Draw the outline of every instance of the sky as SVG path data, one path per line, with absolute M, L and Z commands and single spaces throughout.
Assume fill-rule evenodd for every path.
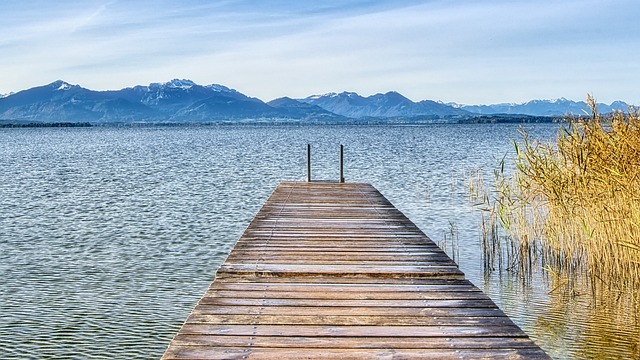
M 112 90 L 174 79 L 189 79 L 201 85 L 221 84 L 266 101 L 285 96 L 299 98 L 331 92 L 354 91 L 364 96 L 396 90 L 414 101 L 431 100 L 469 104 L 486 104 L 562 98 L 584 100 L 588 92 L 606 104 L 618 99 L 640 105 L 640 0 L 451 0 L 413 1 L 409 0 L 237 1 L 114 1 L 24 0 L 0 2 L 0 95 L 62 80 L 94 90 Z

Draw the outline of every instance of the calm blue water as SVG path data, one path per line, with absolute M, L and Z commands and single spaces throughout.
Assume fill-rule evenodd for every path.
M 549 288 L 543 280 L 526 286 L 510 273 L 483 275 L 478 211 L 469 204 L 467 193 L 468 174 L 477 168 L 494 169 L 505 154 L 513 155 L 511 140 L 518 138 L 518 125 L 429 125 L 409 127 L 341 126 L 268 127 L 240 126 L 151 128 L 0 129 L 0 358 L 158 358 L 213 278 L 215 270 L 280 180 L 306 180 L 306 143 L 313 144 L 313 179 L 338 180 L 338 144 L 345 144 L 345 176 L 348 181 L 370 182 L 436 242 L 442 241 L 452 222 L 459 236 L 460 267 L 472 281 L 486 292 L 551 355 L 558 358 L 600 357 L 603 346 L 611 357 L 638 357 L 638 327 L 623 316 L 625 327 L 600 325 L 616 323 L 590 306 L 588 299 L 559 303 L 548 294 Z M 557 133 L 557 124 L 526 126 L 534 138 L 550 139 Z

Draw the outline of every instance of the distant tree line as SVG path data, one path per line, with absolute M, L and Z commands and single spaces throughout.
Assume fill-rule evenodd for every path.
M 62 127 L 92 127 L 93 125 L 87 122 L 39 122 L 17 123 L 4 123 L 0 122 L 0 128 L 32 128 L 36 127 L 39 128 Z

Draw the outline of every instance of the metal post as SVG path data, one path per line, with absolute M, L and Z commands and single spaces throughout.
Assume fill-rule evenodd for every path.
M 340 183 L 344 183 L 345 182 L 344 175 L 344 147 L 341 143 L 340 148 Z
M 307 182 L 311 182 L 311 145 L 309 144 L 307 144 Z

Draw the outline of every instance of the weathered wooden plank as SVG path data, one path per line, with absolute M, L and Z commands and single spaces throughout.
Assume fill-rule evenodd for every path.
M 395 248 L 396 252 L 392 253 L 387 252 L 383 253 L 378 252 L 370 253 L 366 251 L 350 252 L 343 253 L 337 252 L 315 251 L 278 251 L 270 250 L 259 252 L 255 252 L 248 250 L 232 252 L 226 261 L 232 262 L 231 259 L 245 260 L 249 261 L 253 259 L 270 260 L 283 260 L 287 259 L 298 260 L 319 260 L 324 258 L 328 258 L 339 261 L 349 261 L 355 258 L 361 261 L 379 261 L 402 262 L 413 261 L 419 263 L 430 262 L 451 263 L 455 266 L 454 262 L 444 254 L 438 253 L 420 253 L 418 252 L 410 254 L 402 253 L 402 248 Z
M 307 264 L 299 265 L 277 264 L 245 264 L 225 263 L 218 269 L 218 273 L 243 274 L 249 275 L 272 276 L 312 276 L 319 275 L 352 276 L 396 278 L 400 277 L 419 278 L 441 277 L 452 278 L 464 278 L 464 274 L 455 266 L 451 265 L 443 265 L 426 263 L 420 266 L 387 266 L 365 265 L 352 266 L 342 265 L 321 265 Z
M 535 349 L 539 348 L 528 339 L 523 337 L 461 337 L 451 338 L 429 337 L 356 337 L 349 338 L 341 337 L 309 337 L 293 336 L 289 337 L 267 336 L 194 335 L 178 334 L 174 340 L 174 344 L 180 346 L 219 347 L 250 347 L 285 348 L 316 348 L 323 349 L 327 348 L 340 349 L 422 349 L 426 350 L 433 349 L 491 349 L 495 348 L 508 349 Z
M 405 248 L 408 253 L 413 249 L 420 251 L 436 252 L 441 251 L 435 244 L 424 243 L 423 240 L 403 239 L 396 237 L 392 239 L 350 238 L 341 237 L 313 238 L 306 237 L 288 238 L 281 238 L 275 234 L 269 236 L 260 238 L 242 239 L 237 242 L 238 250 L 245 250 L 245 248 L 258 248 L 263 247 L 267 249 L 279 250 L 281 248 L 290 248 L 300 250 L 306 248 L 312 249 L 316 247 L 325 249 L 328 251 L 352 251 L 351 248 L 360 248 L 371 249 L 371 251 L 388 251 L 387 249 L 396 250 L 398 247 Z
M 444 317 L 422 316 L 400 316 L 396 315 L 388 316 L 356 315 L 291 315 L 287 314 L 269 315 L 205 315 L 192 313 L 187 320 L 188 324 L 199 325 L 252 325 L 259 324 L 282 325 L 323 325 L 330 324 L 334 326 L 474 326 L 514 326 L 513 322 L 507 317 L 476 317 L 468 316 L 454 317 L 450 316 Z
M 257 236 L 267 236 L 271 237 L 275 235 L 281 237 L 299 237 L 301 232 L 313 232 L 313 237 L 338 237 L 343 239 L 360 238 L 364 236 L 379 239 L 392 239 L 400 235 L 417 237 L 420 233 L 405 230 L 401 231 L 387 228 L 369 229 L 361 227 L 343 228 L 329 228 L 327 227 L 314 229 L 305 227 L 306 228 L 280 227 L 274 227 L 270 228 L 256 229 L 247 234 Z
M 342 275 L 338 279 L 334 276 L 317 275 L 313 277 L 313 284 L 388 284 L 392 283 L 398 285 L 407 284 L 411 284 L 415 285 L 420 284 L 430 285 L 435 284 L 458 284 L 464 282 L 469 283 L 469 286 L 474 286 L 468 280 L 456 278 L 457 279 L 441 278 L 396 278 L 392 279 L 371 277 L 353 276 Z M 310 284 L 310 280 L 308 276 L 295 276 L 291 275 L 287 277 L 268 277 L 243 274 L 223 273 L 217 273 L 215 281 L 222 283 L 260 283 L 264 282 L 275 283 Z
M 328 316 L 353 316 L 357 315 L 366 316 L 399 316 L 430 317 L 460 317 L 464 316 L 473 317 L 502 317 L 506 316 L 502 311 L 496 307 L 473 307 L 469 308 L 461 307 L 378 307 L 356 306 L 307 306 L 303 307 L 297 306 L 268 306 L 256 305 L 252 306 L 232 305 L 217 305 L 199 304 L 194 309 L 192 314 L 211 315 L 257 315 L 261 314 L 266 315 L 276 315 L 280 314 L 295 315 L 308 315 L 310 314 Z
M 284 348 L 259 348 L 249 347 L 241 348 L 219 347 L 215 348 L 207 347 L 180 346 L 170 350 L 164 359 L 222 359 L 226 360 L 241 359 L 349 359 L 441 359 L 445 360 L 452 359 L 510 359 L 550 359 L 541 349 L 433 349 L 426 351 L 419 349 L 330 349 L 296 348 L 292 349 Z
M 291 326 L 283 325 L 265 325 L 261 324 L 251 325 L 205 325 L 186 323 L 181 330 L 181 334 L 214 334 L 268 336 L 306 336 L 310 337 L 317 336 L 348 337 L 474 337 L 527 337 L 516 325 L 506 326 L 354 326 L 320 325 Z
M 406 255 L 399 253 L 396 255 L 379 255 L 375 253 L 369 253 L 365 251 L 354 252 L 350 255 L 346 254 L 340 254 L 324 251 L 307 252 L 302 254 L 294 252 L 270 251 L 266 251 L 261 254 L 259 253 L 246 254 L 245 252 L 238 252 L 231 254 L 227 259 L 229 263 L 233 263 L 237 260 L 249 263 L 252 261 L 260 261 L 268 263 L 275 260 L 279 263 L 288 259 L 295 261 L 303 260 L 310 261 L 320 261 L 328 259 L 334 261 L 352 262 L 355 261 L 387 262 L 400 264 L 401 263 L 412 263 L 418 266 L 427 266 L 431 263 L 441 265 L 457 266 L 452 260 L 445 255 L 438 254 L 428 255 Z
M 368 251 L 395 251 L 399 248 L 404 248 L 406 252 L 417 251 L 438 251 L 436 246 L 408 240 L 407 241 L 395 239 L 393 244 L 381 244 L 381 240 L 377 240 L 363 239 L 364 240 L 342 239 L 338 244 L 336 239 L 306 239 L 302 238 L 292 239 L 281 239 L 275 237 L 252 240 L 242 240 L 236 244 L 239 250 L 244 250 L 247 248 L 261 249 L 268 250 L 268 249 L 279 250 L 282 248 L 303 249 L 307 247 L 310 249 L 318 248 L 324 251 L 357 251 L 357 249 L 371 249 Z
M 331 265 L 343 265 L 351 268 L 352 269 L 357 266 L 365 265 L 368 266 L 377 266 L 382 268 L 386 268 L 390 266 L 403 266 L 408 267 L 410 266 L 423 265 L 415 261 L 401 261 L 393 262 L 395 261 L 372 260 L 359 260 L 356 258 L 352 260 L 346 260 L 338 259 L 334 260 L 329 257 L 319 257 L 321 258 L 311 260 L 299 259 L 280 259 L 276 258 L 266 259 L 248 259 L 248 261 L 258 264 L 263 263 L 267 263 L 271 265 L 276 265 L 280 264 L 293 266 L 296 265 L 316 265 L 320 266 Z M 237 258 L 233 258 L 234 261 L 237 261 Z M 311 272 L 315 274 L 317 272 Z M 415 276 L 419 276 L 417 273 Z
M 371 292 L 364 289 L 359 292 L 349 292 L 335 291 L 331 292 L 321 291 L 291 291 L 251 290 L 224 290 L 219 289 L 207 291 L 204 296 L 210 298 L 278 299 L 297 299 L 320 300 L 428 300 L 491 300 L 488 296 L 481 292 L 462 291 L 458 292 L 440 292 L 436 291 L 404 292 L 399 291 L 391 292 Z
M 298 306 L 302 307 L 317 306 L 358 307 L 358 306 L 379 307 L 430 307 L 469 308 L 493 308 L 497 306 L 490 300 L 479 300 L 475 299 L 467 300 L 454 300 L 450 299 L 434 300 L 404 300 L 400 301 L 396 300 L 342 300 L 302 299 L 280 299 L 276 298 L 268 299 L 244 298 L 233 298 L 203 297 L 198 303 L 212 305 L 236 305 L 259 306 Z
M 364 291 L 371 292 L 421 292 L 425 291 L 452 292 L 481 292 L 479 289 L 471 286 L 466 282 L 458 284 L 376 284 L 329 284 L 307 283 L 271 283 L 267 282 L 257 283 L 227 283 L 215 282 L 210 286 L 210 290 L 214 290 L 271 291 L 298 291 L 349 292 L 360 292 Z

